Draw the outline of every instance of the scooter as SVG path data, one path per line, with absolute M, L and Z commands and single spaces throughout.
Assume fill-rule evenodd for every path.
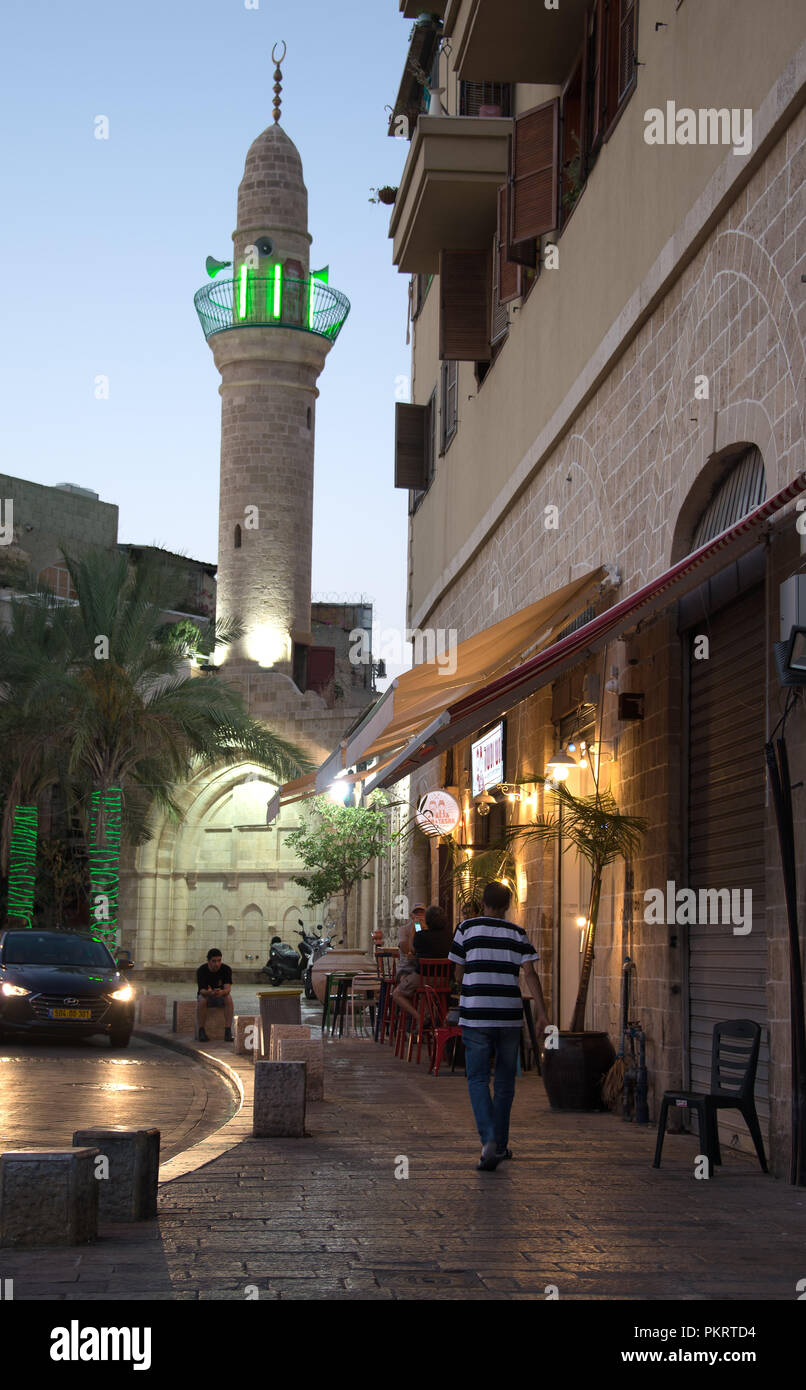
M 275 986 L 288 981 L 304 979 L 318 938 L 306 933 L 303 928 L 298 934 L 302 938 L 296 952 L 292 946 L 286 943 L 278 936 L 272 938 L 269 958 L 261 972 L 267 974 L 271 982 Z M 301 928 L 303 923 L 298 919 Z
M 332 930 L 328 930 L 327 934 L 321 935 L 322 927 L 319 923 L 316 928 L 317 936 L 309 935 L 308 939 L 312 944 L 312 952 L 307 965 L 304 976 L 305 999 L 311 1000 L 315 999 L 316 995 L 312 979 L 313 966 L 328 952 L 334 949 Z M 342 940 L 335 944 L 344 944 Z

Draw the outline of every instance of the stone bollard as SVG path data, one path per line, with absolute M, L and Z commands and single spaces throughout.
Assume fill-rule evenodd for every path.
M 160 1129 L 128 1130 L 121 1128 L 95 1128 L 76 1131 L 73 1136 L 73 1147 L 94 1146 L 97 1152 L 108 1161 L 107 1176 L 99 1175 L 95 1181 L 98 1188 L 99 1218 L 110 1221 L 133 1222 L 156 1218 L 160 1139 Z
M 270 1033 L 273 1024 L 301 1024 L 301 999 L 303 985 L 282 987 L 256 992 L 259 1001 L 260 1019 L 259 1038 L 255 1050 L 255 1059 L 269 1059 Z
M 221 1007 L 214 1008 L 208 1007 L 204 1027 L 210 1042 L 223 1041 L 225 1029 L 225 1018 L 224 1009 Z
M 324 1099 L 324 1042 L 320 1039 L 280 1036 L 276 1043 L 277 1060 L 304 1062 L 306 1081 L 305 1090 L 306 1102 L 320 1101 Z
M 0 1155 L 0 1246 L 14 1247 L 81 1244 L 95 1240 L 97 1236 L 99 1181 L 96 1177 L 97 1147 L 66 1149 L 8 1151 Z
M 258 1137 L 304 1137 L 305 1101 L 305 1062 L 255 1060 L 255 1072 L 253 1113 L 253 1136 Z
M 237 1055 L 244 1055 L 254 1050 L 254 1041 L 258 1031 L 258 1021 L 256 1015 L 235 1015 L 234 1019 L 233 1030 L 235 1042 L 234 1050 Z M 248 1030 L 251 1026 L 254 1030 L 253 1035 L 248 1035 Z M 247 1046 L 247 1041 L 251 1042 L 251 1047 Z
M 141 1025 L 157 1025 L 162 1026 L 166 1024 L 167 999 L 166 995 L 141 995 L 138 999 L 138 1020 Z
M 298 1024 L 272 1023 L 270 1032 L 268 1055 L 269 1060 L 279 1060 L 278 1044 L 281 1039 L 294 1039 L 309 1040 L 311 1036 L 311 1029 L 309 1025 Z M 296 1060 L 294 1057 L 288 1060 Z
M 174 1000 L 172 1010 L 172 1029 L 174 1033 L 195 1035 L 196 1027 L 196 1001 Z

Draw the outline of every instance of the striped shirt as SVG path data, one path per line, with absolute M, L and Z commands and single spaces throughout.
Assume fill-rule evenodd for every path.
M 522 966 L 529 961 L 537 961 L 539 957 L 522 927 L 503 919 L 482 916 L 465 920 L 457 927 L 448 959 L 465 967 L 461 984 L 460 1025 L 464 1027 L 492 1028 L 521 1026 L 523 1019 L 522 1001 L 519 984 L 519 973 Z

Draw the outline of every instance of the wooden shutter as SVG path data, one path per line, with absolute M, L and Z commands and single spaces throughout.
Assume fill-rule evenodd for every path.
M 507 259 L 532 266 L 536 264 L 535 239 L 558 226 L 559 99 L 555 98 L 516 118 L 510 152 L 507 246 Z
M 593 33 L 590 39 L 590 46 L 588 90 L 590 103 L 589 124 L 589 151 L 594 152 L 600 143 L 604 129 L 605 65 L 605 0 L 595 0 L 593 15 Z
M 396 406 L 395 445 L 395 470 L 394 487 L 419 490 L 426 488 L 426 431 L 428 407 L 398 402 Z
M 619 12 L 618 59 L 618 99 L 620 103 L 632 83 L 635 69 L 634 64 L 636 7 L 635 0 L 620 0 Z
M 490 332 L 491 278 L 490 254 L 486 251 L 441 251 L 440 256 L 440 333 L 439 356 L 441 360 L 472 361 L 491 361 Z
M 635 78 L 634 56 L 636 35 L 637 0 L 605 0 L 606 21 L 605 30 L 605 104 L 603 127 L 606 138 L 622 103 L 632 88 Z
M 507 213 L 507 187 L 503 184 L 498 191 L 498 216 L 496 242 L 496 278 L 497 302 L 502 305 L 522 295 L 522 266 L 507 259 L 506 217 Z

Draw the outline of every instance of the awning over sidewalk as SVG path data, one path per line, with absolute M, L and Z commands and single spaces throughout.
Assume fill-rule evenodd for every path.
M 315 794 L 315 772 L 310 772 L 285 784 L 278 789 L 267 805 L 266 825 L 271 824 L 276 818 L 282 807 L 307 798 Z
M 633 594 L 530 659 L 448 705 L 382 769 L 374 769 L 365 789 L 390 786 L 446 749 L 504 713 L 584 659 L 601 650 L 612 639 L 654 613 L 666 607 L 757 543 L 765 522 L 806 488 L 806 473 L 800 473 L 796 479 L 729 528 Z
M 416 738 L 449 704 L 467 698 L 499 676 L 504 675 L 517 662 L 550 642 L 554 636 L 584 611 L 606 578 L 606 569 L 599 567 L 451 649 L 449 644 L 438 647 L 438 660 L 423 663 L 397 677 L 365 718 L 316 773 L 316 789 L 322 793 L 342 771 L 368 759 L 379 758 L 392 766 L 392 755 Z M 377 777 L 379 768 L 360 776 Z

